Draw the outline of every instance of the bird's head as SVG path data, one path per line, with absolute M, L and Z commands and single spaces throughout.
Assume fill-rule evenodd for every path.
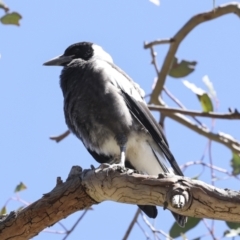
M 95 44 L 88 42 L 79 42 L 81 43 L 76 43 L 71 45 L 65 50 L 64 54 L 56 57 L 44 63 L 43 65 L 50 66 L 65 66 L 69 64 L 72 61 L 76 59 L 80 59 L 86 61 L 87 61 L 93 58 L 100 58 L 105 60 L 109 62 L 113 62 L 111 56 L 107 53 L 99 46 Z

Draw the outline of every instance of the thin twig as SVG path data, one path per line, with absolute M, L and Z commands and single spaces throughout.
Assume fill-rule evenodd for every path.
M 202 219 L 204 224 L 208 230 L 213 239 L 213 240 L 217 240 L 217 239 L 214 234 L 214 233 L 207 223 L 208 222 L 204 219 Z
M 212 118 L 223 119 L 232 120 L 236 120 L 240 119 L 240 113 L 238 112 L 223 113 L 209 112 L 193 111 L 185 109 L 172 108 L 161 106 L 152 105 L 148 105 L 149 110 L 153 110 L 161 112 L 165 114 L 166 115 L 175 113 L 179 113 L 190 116 L 194 117 L 195 116 L 205 117 Z
M 65 138 L 70 134 L 70 131 L 68 130 L 63 133 L 57 136 L 54 136 L 50 137 L 50 139 L 56 141 L 57 143 L 64 139 Z
M 217 166 L 209 164 L 210 163 L 206 163 L 202 161 L 192 161 L 188 162 L 181 166 L 181 168 L 183 171 L 188 167 L 194 165 L 201 165 L 212 169 L 217 171 L 228 175 L 228 176 L 233 177 L 239 180 L 240 180 L 240 178 L 238 176 L 234 175 L 226 170 Z
M 157 104 L 159 103 L 158 97 L 161 93 L 168 73 L 175 55 L 177 51 L 180 44 L 183 40 L 195 27 L 204 22 L 209 21 L 227 14 L 232 13 L 236 14 L 236 15 L 240 16 L 240 4 L 236 2 L 234 3 L 229 3 L 215 8 L 208 12 L 201 13 L 194 16 L 176 33 L 172 39 L 174 39 L 175 40 L 171 43 L 160 72 L 158 76 L 158 80 L 156 85 L 152 93 L 150 103 Z
M 165 130 L 165 126 L 164 122 L 166 118 L 166 116 L 165 115 L 161 113 L 159 121 L 159 124 L 162 128 L 166 136 Z
M 159 230 L 155 229 L 152 225 L 147 219 L 144 214 L 141 213 L 141 215 L 143 219 L 146 224 L 151 230 L 153 233 L 159 233 L 161 234 L 169 240 L 173 240 L 169 235 L 161 230 Z M 157 235 L 155 235 L 159 238 L 157 239 L 160 239 Z
M 137 223 L 137 219 L 140 213 L 141 213 L 141 209 L 140 211 L 139 207 L 135 214 L 126 232 L 123 238 L 123 240 L 127 240 L 132 230 L 135 223 Z
M 169 44 L 175 41 L 173 40 L 175 39 L 171 38 L 169 39 L 158 39 L 154 41 L 147 43 L 149 42 L 145 42 L 144 44 L 144 48 L 146 49 L 151 48 L 156 45 L 165 44 Z
M 66 240 L 70 234 L 71 234 L 78 224 L 83 218 L 89 209 L 86 209 L 79 218 L 70 230 L 66 232 L 68 233 L 66 235 L 63 239 L 64 240 Z
M 208 143 L 209 160 L 211 166 L 213 166 L 212 150 L 212 140 L 209 140 Z M 213 168 L 210 168 L 211 176 L 211 183 L 214 187 L 215 184 L 214 183 L 215 176 Z
M 155 52 L 153 47 L 150 48 L 150 49 L 152 60 L 152 62 L 151 62 L 154 66 L 155 70 L 158 76 L 159 72 L 159 67 L 158 67 L 156 59 L 157 53 Z
M 67 233 L 63 231 L 54 230 L 48 229 L 44 229 L 43 232 L 48 233 L 57 234 L 61 234 L 62 235 Z
M 150 238 L 148 234 L 143 228 L 138 221 L 136 223 L 138 226 L 142 231 L 146 237 L 147 240 L 150 240 Z
M 179 99 L 178 99 L 165 87 L 164 86 L 163 90 L 168 96 L 168 97 L 174 101 L 179 107 L 186 110 L 186 107 L 181 103 Z M 202 126 L 204 125 L 194 116 L 191 117 L 196 121 L 196 122 Z
M 68 231 L 66 227 L 60 222 L 57 223 L 67 232 Z

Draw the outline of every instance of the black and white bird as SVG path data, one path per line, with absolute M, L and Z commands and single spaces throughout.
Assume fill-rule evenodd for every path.
M 66 123 L 69 128 L 83 143 L 89 152 L 97 162 L 102 163 L 118 164 L 124 167 L 134 169 L 145 174 L 154 175 L 165 172 L 171 172 L 177 175 L 183 175 L 169 148 L 167 141 L 159 125 L 154 118 L 148 108 L 143 98 L 145 93 L 142 90 L 126 73 L 113 63 L 111 56 L 107 53 L 98 45 L 88 42 L 80 42 L 70 46 L 65 50 L 64 54 L 44 63 L 44 65 L 51 66 L 64 66 L 60 76 L 60 84 L 64 98 L 64 111 Z M 154 218 L 158 215 L 156 206 L 139 206 L 149 217 Z M 184 226 L 188 219 L 184 216 L 174 213 L 173 214 L 179 225 Z

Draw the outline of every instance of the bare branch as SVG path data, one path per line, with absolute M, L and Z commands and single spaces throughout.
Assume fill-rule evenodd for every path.
M 151 48 L 156 45 L 164 44 L 168 44 L 174 42 L 174 39 L 172 38 L 168 39 L 158 39 L 154 41 L 147 43 L 146 41 L 144 44 L 144 48 L 146 49 Z
M 64 139 L 66 137 L 71 133 L 69 130 L 66 130 L 65 132 L 57 136 L 54 136 L 50 137 L 50 139 L 56 141 L 57 143 Z
M 88 208 L 97 202 L 95 201 L 86 193 L 79 177 L 80 171 L 77 176 L 75 171 L 75 175 L 64 183 L 56 185 L 56 186 L 50 193 L 44 194 L 42 198 L 31 204 L 25 208 L 16 212 L 12 212 L 4 217 L 1 217 L 0 222 L 0 239 L 13 239 L 24 240 L 32 238 L 45 228 L 50 226 L 54 224 L 60 220 L 65 218 L 74 212 Z M 75 167 L 73 168 L 81 170 Z
M 155 69 L 157 76 L 159 73 L 159 68 L 157 64 L 157 60 L 156 59 L 157 53 L 155 52 L 153 47 L 150 48 L 150 49 L 152 60 L 152 62 L 151 62 L 153 65 Z
M 205 219 L 203 219 L 203 222 L 205 226 L 209 232 L 209 233 L 212 237 L 213 240 L 217 240 L 217 238 L 215 237 L 213 229 L 212 230 Z
M 142 217 L 147 226 L 149 227 L 154 234 L 159 233 L 163 235 L 165 237 L 167 238 L 165 239 L 173 240 L 170 236 L 161 230 L 155 229 L 155 227 L 148 221 L 146 217 L 142 214 Z M 158 239 L 160 239 L 159 236 Z
M 181 103 L 179 99 L 178 99 L 165 87 L 164 86 L 163 90 L 167 95 L 167 96 L 175 102 L 180 108 L 185 109 L 187 108 Z M 199 124 L 202 126 L 204 125 L 194 116 L 192 118 Z
M 126 232 L 123 238 L 123 240 L 127 240 L 132 230 L 135 223 L 137 223 L 137 221 L 138 217 L 141 212 L 141 211 L 138 207 L 138 209 L 135 214 Z
M 77 175 L 76 173 L 65 182 L 56 186 L 52 191 L 46 194 L 40 199 L 23 209 L 16 212 L 12 212 L 8 215 L 0 218 L 0 239 L 9 239 L 17 237 L 18 240 L 28 239 L 34 236 L 47 227 L 52 225 L 58 221 L 79 210 L 88 208 L 94 204 L 107 200 L 131 204 L 164 206 L 170 210 L 183 215 L 202 218 L 208 218 L 217 219 L 234 222 L 240 222 L 240 193 L 226 189 L 220 189 L 200 181 L 174 175 L 162 174 L 158 176 L 153 176 L 136 174 L 133 170 L 123 171 L 107 165 L 101 165 L 98 169 L 86 170 Z M 172 199 L 177 195 L 184 196 L 186 204 L 180 208 L 172 204 Z
M 192 116 L 197 116 L 204 117 L 222 119 L 235 120 L 240 119 L 240 113 L 238 112 L 223 113 L 209 112 L 193 111 L 185 109 L 172 108 L 160 106 L 152 105 L 148 105 L 148 109 L 158 111 L 165 114 L 166 115 L 176 113 L 180 113 L 186 115 Z
M 144 234 L 147 240 L 150 240 L 150 238 L 148 234 L 141 225 L 138 221 L 136 223 Z
M 235 222 L 240 222 L 240 218 L 239 214 L 240 208 L 240 193 L 226 189 L 225 190 L 217 188 L 200 181 L 174 175 L 170 175 L 162 174 L 157 177 L 153 176 L 136 174 L 131 170 L 126 171 L 128 172 L 116 171 L 113 167 L 109 168 L 104 168 L 108 165 L 102 165 L 93 171 L 88 171 L 83 175 L 82 180 L 88 194 L 98 202 L 108 200 L 131 204 L 167 206 L 167 208 L 174 212 L 188 216 L 203 218 L 208 218 L 225 220 Z M 180 191 L 183 197 L 184 196 L 186 203 L 182 208 L 175 208 L 172 204 L 172 200 Z
M 76 222 L 69 231 L 68 230 L 66 236 L 62 239 L 65 240 L 66 240 L 69 236 L 74 230 L 79 223 L 83 218 L 89 209 L 86 209 L 78 219 Z
M 170 118 L 173 119 L 178 122 L 192 130 L 216 142 L 218 142 L 224 145 L 230 149 L 232 151 L 237 152 L 235 153 L 240 153 L 240 142 L 239 142 L 231 136 L 228 134 L 222 133 L 212 133 L 210 129 L 206 127 L 195 124 L 192 121 L 181 114 L 180 113 L 168 114 L 164 113 Z
M 229 176 L 229 177 L 233 177 L 237 179 L 238 180 L 240 180 L 239 176 L 234 175 L 226 170 L 226 169 L 221 168 L 217 166 L 209 164 L 210 163 L 206 163 L 200 160 L 201 161 L 191 161 L 186 163 L 181 166 L 181 169 L 184 171 L 187 167 L 195 165 L 201 165 L 205 167 L 207 167 L 213 170 L 215 170 L 219 172 L 223 173 Z
M 177 51 L 179 46 L 182 41 L 195 27 L 204 22 L 209 21 L 227 14 L 232 13 L 236 14 L 236 15 L 240 16 L 240 5 L 237 1 L 232 3 L 226 4 L 215 8 L 211 11 L 198 14 L 194 16 L 177 32 L 173 38 L 174 40 L 171 44 L 168 51 L 164 61 L 163 65 L 159 74 L 157 83 L 152 93 L 150 103 L 157 104 L 159 103 L 158 98 L 158 97 L 161 93 L 162 90 L 165 83 L 165 80 L 171 66 L 174 57 Z

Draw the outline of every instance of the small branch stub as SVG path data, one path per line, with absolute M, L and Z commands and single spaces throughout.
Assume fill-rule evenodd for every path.
M 79 177 L 82 172 L 82 168 L 79 166 L 72 166 L 71 170 L 70 171 L 68 176 L 67 181 L 77 176 L 78 175 Z

